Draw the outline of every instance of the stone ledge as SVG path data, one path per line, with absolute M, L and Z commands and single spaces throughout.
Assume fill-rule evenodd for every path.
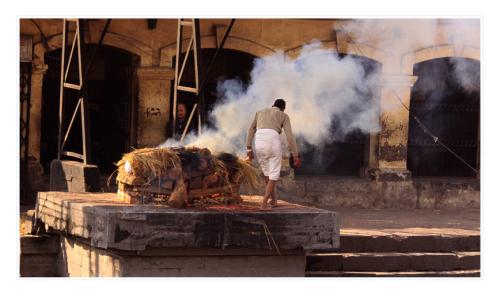
M 175 69 L 168 67 L 139 67 L 141 68 L 137 68 L 137 75 L 140 80 L 174 80 L 175 76 Z
M 405 169 L 383 169 L 374 168 L 370 169 L 367 169 L 367 174 L 368 172 L 369 177 L 377 181 L 410 181 L 411 177 L 411 173 L 409 170 Z
M 279 182 L 277 188 L 279 197 L 286 197 L 293 203 L 327 209 L 344 208 L 379 209 L 391 208 L 404 209 L 442 209 L 465 208 L 480 208 L 480 181 L 476 179 L 425 178 L 415 178 L 405 181 L 383 181 L 357 177 L 321 176 L 298 176 L 295 180 Z
M 339 247 L 339 216 L 334 212 L 278 201 L 280 206 L 270 211 L 257 210 L 262 198 L 244 196 L 243 209 L 237 210 L 216 210 L 176 209 L 165 206 L 139 205 L 131 205 L 118 202 L 114 193 L 84 193 L 40 192 L 35 216 L 53 230 L 90 240 L 93 247 L 137 251 L 144 251 L 146 247 L 179 248 L 222 248 L 236 247 L 269 250 L 273 251 L 277 248 L 270 244 L 272 240 L 280 250 L 309 249 L 324 249 Z

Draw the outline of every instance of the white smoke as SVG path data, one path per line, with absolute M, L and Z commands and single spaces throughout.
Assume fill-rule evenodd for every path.
M 347 134 L 357 129 L 365 133 L 379 132 L 378 119 L 379 112 L 377 104 L 365 101 L 367 97 L 377 98 L 380 74 L 376 72 L 367 74 L 359 60 L 349 56 L 341 58 L 331 50 L 323 48 L 318 41 L 305 46 L 297 58 L 293 59 L 281 52 L 255 60 L 250 83 L 246 86 L 237 80 L 229 80 L 218 82 L 218 104 L 213 110 L 210 116 L 214 125 L 214 129 L 205 129 L 199 137 L 196 133 L 188 135 L 184 141 L 184 145 L 206 147 L 214 151 L 242 154 L 245 148 L 246 132 L 257 110 L 271 106 L 275 99 L 282 98 L 287 102 L 286 112 L 290 117 L 294 134 L 306 143 L 320 147 L 324 142 L 341 139 Z M 478 19 L 461 20 L 413 19 L 366 20 L 337 23 L 333 29 L 347 33 L 353 44 L 366 44 L 383 50 L 387 55 L 398 57 L 413 50 L 430 47 L 452 41 L 442 39 L 447 36 L 463 44 L 479 46 Z M 463 65 L 463 59 L 452 59 L 454 75 L 465 90 L 475 90 L 480 87 L 478 73 L 472 71 L 468 65 Z M 159 146 L 179 146 L 178 142 L 170 139 Z M 330 131 L 332 120 L 335 124 L 334 131 Z
M 310 144 L 319 145 L 332 139 L 330 128 L 333 118 L 337 124 L 333 137 L 339 138 L 356 129 L 366 132 L 375 132 L 379 130 L 378 121 L 374 121 L 377 113 L 374 109 L 375 105 L 367 104 L 366 100 L 367 94 L 375 94 L 379 81 L 377 73 L 367 75 L 360 61 L 348 56 L 341 58 L 331 50 L 323 48 L 318 41 L 304 46 L 299 56 L 294 60 L 281 52 L 255 60 L 250 82 L 247 88 L 238 80 L 227 80 L 218 83 L 219 103 L 213 110 L 210 116 L 215 128 L 206 130 L 199 136 L 195 134 L 188 135 L 184 143 L 189 146 L 207 147 L 213 151 L 241 154 L 245 150 L 246 134 L 255 114 L 258 110 L 272 106 L 275 99 L 282 98 L 288 103 L 285 111 L 290 117 L 294 135 Z M 167 140 L 162 146 L 174 146 L 179 144 L 172 140 Z
M 410 49 L 417 49 L 435 45 L 441 36 L 439 28 L 439 20 L 435 19 L 418 20 L 414 19 L 363 19 L 346 22 L 341 22 L 337 23 L 332 27 L 336 31 L 346 33 L 348 39 L 354 44 L 366 44 L 384 51 L 389 55 L 396 55 L 407 52 Z
M 364 19 L 347 22 L 336 23 L 333 28 L 335 31 L 345 32 L 353 44 L 368 44 L 373 47 L 383 50 L 387 56 L 399 57 L 406 53 L 410 53 L 415 50 L 429 48 L 439 45 L 452 44 L 455 51 L 462 51 L 464 46 L 471 46 L 479 49 L 480 40 L 479 19 Z M 479 70 L 477 65 L 463 58 L 451 57 L 452 69 L 452 75 L 463 89 L 469 92 L 478 91 L 480 87 Z M 436 77 L 421 78 L 430 82 L 429 87 L 443 82 L 436 82 Z M 460 56 L 460 53 L 455 52 L 454 56 Z
M 470 93 L 474 92 L 478 92 L 480 88 L 480 72 L 478 64 L 471 63 L 471 61 L 463 59 L 458 59 L 454 57 L 450 59 L 452 65 L 453 75 L 455 79 L 464 90 Z

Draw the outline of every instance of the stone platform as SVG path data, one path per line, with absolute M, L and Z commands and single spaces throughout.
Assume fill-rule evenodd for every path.
M 60 235 L 59 273 L 64 276 L 304 276 L 306 251 L 318 249 L 331 249 L 339 247 L 339 218 L 335 212 L 278 201 L 279 206 L 269 211 L 259 211 L 260 196 L 244 196 L 242 205 L 234 205 L 176 209 L 165 206 L 143 205 L 131 205 L 117 201 L 115 193 L 85 193 L 43 192 L 38 195 L 35 217 L 38 222 L 44 224 L 48 232 Z
M 371 209 L 424 209 L 431 210 L 435 209 L 480 208 L 480 180 L 467 178 L 413 178 L 409 181 L 378 181 L 367 178 L 355 177 L 327 176 L 298 176 L 293 179 L 280 179 L 277 186 L 278 197 L 287 198 L 287 201 L 303 205 L 313 205 L 320 208 L 336 210 L 340 208 Z

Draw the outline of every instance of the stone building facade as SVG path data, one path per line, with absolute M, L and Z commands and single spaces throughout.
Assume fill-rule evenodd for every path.
M 380 114 L 378 118 L 381 128 L 379 133 L 366 136 L 363 146 L 363 164 L 357 176 L 372 177 L 376 181 L 413 181 L 409 164 L 409 152 L 411 117 L 405 106 L 411 106 L 413 88 L 419 78 L 415 71 L 417 65 L 441 59 L 458 58 L 480 65 L 480 20 L 433 19 L 372 20 L 370 24 L 352 29 L 356 21 L 345 19 L 237 19 L 224 46 L 226 50 L 237 56 L 261 57 L 281 51 L 292 57 L 297 56 L 303 46 L 314 40 L 320 41 L 324 47 L 343 55 L 350 55 L 365 58 L 378 67 L 382 74 L 380 85 Z M 128 121 L 122 125 L 126 146 L 135 148 L 155 146 L 164 141 L 171 116 L 172 86 L 174 82 L 177 28 L 177 19 L 159 19 L 151 25 L 151 20 L 141 19 L 113 19 L 103 42 L 104 47 L 109 50 L 109 55 L 102 58 L 104 65 L 118 52 L 129 58 L 124 79 L 129 89 L 123 97 L 130 97 L 127 109 Z M 43 164 L 44 155 L 50 155 L 47 151 L 53 151 L 43 136 L 45 111 L 43 107 L 49 96 L 57 95 L 54 102 L 58 102 L 58 93 L 45 90 L 51 82 L 47 77 L 52 67 L 57 66 L 57 57 L 62 41 L 62 19 L 20 19 L 20 34 L 33 37 L 33 56 L 31 72 L 31 97 L 29 145 L 29 154 L 33 164 Z M 200 23 L 201 31 L 201 48 L 206 51 L 216 49 L 229 23 L 230 19 L 202 19 Z M 106 19 L 90 19 L 85 26 L 87 44 L 97 44 Z M 474 144 L 476 155 L 474 167 L 479 167 L 479 133 Z M 399 46 L 391 47 L 379 38 L 382 34 Z M 423 37 L 421 42 L 412 42 L 420 38 L 421 32 L 433 32 L 432 38 Z M 107 84 L 106 75 L 96 73 L 96 78 L 102 77 Z M 476 123 L 470 123 L 479 132 L 479 118 Z M 122 146 L 118 151 L 126 152 L 126 147 Z M 475 178 L 470 173 L 462 176 Z M 95 150 L 105 150 L 105 141 L 103 147 Z M 102 112 L 97 105 L 94 110 Z

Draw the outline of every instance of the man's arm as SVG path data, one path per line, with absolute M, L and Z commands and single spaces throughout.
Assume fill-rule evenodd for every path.
M 254 119 L 251 124 L 248 130 L 247 135 L 247 156 L 249 160 L 252 160 L 254 158 L 252 148 L 252 142 L 256 131 L 257 119 L 257 114 L 255 114 Z
M 247 135 L 246 143 L 247 149 L 251 149 L 252 147 L 252 142 L 256 131 L 257 119 L 257 114 L 255 114 L 254 118 L 248 130 Z
M 295 138 L 292 132 L 290 120 L 288 115 L 285 114 L 285 119 L 283 125 L 283 129 L 285 133 L 289 146 L 290 149 L 293 156 L 294 157 L 298 157 L 298 150 Z

